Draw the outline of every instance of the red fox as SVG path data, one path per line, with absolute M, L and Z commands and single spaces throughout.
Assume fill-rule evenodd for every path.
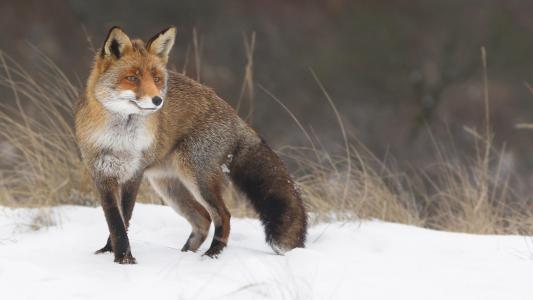
M 264 225 L 267 242 L 278 255 L 297 247 L 304 247 L 307 227 L 307 218 L 302 200 L 283 162 L 258 134 L 243 121 L 230 106 L 210 89 L 181 74 L 169 71 L 166 67 L 170 51 L 174 44 L 176 29 L 171 27 L 157 34 L 146 43 L 138 39 L 131 40 L 120 27 L 113 27 L 109 32 L 102 48 L 96 55 L 83 97 L 79 100 L 75 113 L 76 136 L 83 160 L 89 170 L 100 197 L 110 233 L 106 245 L 95 253 L 114 252 L 115 262 L 133 265 L 137 260 L 132 256 L 127 231 L 141 180 L 145 175 L 159 196 L 176 211 L 184 216 L 191 225 L 192 231 L 181 251 L 196 251 L 205 240 L 212 221 L 215 229 L 211 245 L 204 255 L 216 258 L 227 244 L 230 230 L 230 214 L 222 199 L 225 171 L 229 171 L 230 180 L 248 197 Z

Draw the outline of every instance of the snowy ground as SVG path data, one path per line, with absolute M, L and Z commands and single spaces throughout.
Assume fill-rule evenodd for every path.
M 138 265 L 120 265 L 113 263 L 112 254 L 92 255 L 93 251 L 102 246 L 107 236 L 103 214 L 100 208 L 66 206 L 52 210 L 60 224 L 33 232 L 26 224 L 30 224 L 35 210 L 0 208 L 0 299 L 7 299 L 284 299 L 533 299 L 533 239 L 516 236 L 480 236 L 432 231 L 409 226 L 379 222 L 323 224 L 311 227 L 307 249 L 296 249 L 283 256 L 276 256 L 263 240 L 262 228 L 256 220 L 233 219 L 229 245 L 217 260 L 201 257 L 200 253 L 183 253 L 178 250 L 189 234 L 189 227 L 184 219 L 176 215 L 170 208 L 152 205 L 137 205 L 130 231 L 132 250 L 138 261 Z M 205 242 L 202 251 L 209 245 Z

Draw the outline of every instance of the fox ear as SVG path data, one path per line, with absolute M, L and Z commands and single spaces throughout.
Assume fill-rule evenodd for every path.
M 110 30 L 102 48 L 101 55 L 103 57 L 111 57 L 116 59 L 120 59 L 124 53 L 125 50 L 132 47 L 132 44 L 129 38 L 120 27 L 114 26 Z
M 149 52 L 159 57 L 166 63 L 168 60 L 168 56 L 174 44 L 176 33 L 176 28 L 172 26 L 157 34 L 149 40 L 146 47 Z

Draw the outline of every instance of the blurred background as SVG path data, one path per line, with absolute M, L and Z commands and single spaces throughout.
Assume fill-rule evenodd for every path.
M 0 49 L 30 72 L 37 71 L 41 61 L 34 46 L 55 62 L 76 85 L 82 87 L 87 76 L 95 49 L 99 48 L 110 26 L 119 25 L 132 37 L 147 39 L 170 24 L 177 25 L 179 32 L 170 63 L 172 69 L 183 72 L 209 86 L 235 107 L 275 147 L 308 145 L 304 136 L 290 116 L 271 95 L 282 101 L 310 133 L 319 139 L 323 147 L 332 151 L 342 151 L 343 141 L 335 115 L 312 72 L 323 85 L 339 111 L 351 140 L 358 140 L 380 158 L 394 157 L 401 169 L 430 165 L 435 156 L 435 140 L 445 149 L 452 145 L 457 158 L 468 157 L 474 149 L 469 141 L 474 139 L 468 128 L 482 132 L 484 127 L 484 92 L 481 47 L 485 47 L 487 54 L 491 120 L 496 146 L 501 149 L 503 169 L 521 174 L 521 186 L 528 187 L 533 180 L 533 131 L 515 128 L 518 123 L 533 122 L 533 95 L 527 85 L 533 78 L 533 2 L 516 0 L 421 0 L 223 1 L 170 0 L 164 1 L 105 1 L 59 0 L 39 1 L 1 0 L 0 5 Z M 10 89 L 0 89 L 0 102 L 9 103 L 14 99 Z M 9 144 L 0 138 L 4 158 L 9 154 Z M 38 116 L 29 104 L 25 110 Z

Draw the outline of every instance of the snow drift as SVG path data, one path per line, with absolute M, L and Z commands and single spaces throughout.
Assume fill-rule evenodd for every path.
M 0 208 L 0 299 L 255 299 L 533 299 L 531 284 L 533 277 L 533 241 L 530 237 L 512 236 L 481 236 L 433 231 L 410 226 L 371 221 L 365 222 L 320 224 L 310 228 L 306 249 L 296 249 L 283 256 L 275 255 L 264 241 L 263 229 L 257 220 L 232 218 L 229 244 L 217 260 L 200 256 L 210 246 L 205 242 L 199 253 L 183 253 L 179 250 L 191 231 L 187 222 L 168 207 L 137 204 L 129 233 L 133 254 L 137 259 L 138 265 L 121 265 L 113 263 L 113 254 L 94 255 L 93 251 L 104 245 L 107 235 L 107 228 L 101 208 L 66 206 L 50 209 L 55 225 L 36 230 L 30 229 L 38 210 Z

